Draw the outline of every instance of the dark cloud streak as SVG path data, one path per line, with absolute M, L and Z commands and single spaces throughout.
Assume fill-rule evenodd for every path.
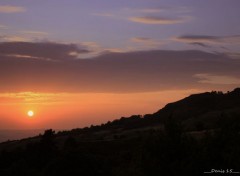
M 201 35 L 184 35 L 182 36 L 176 37 L 174 40 L 181 42 L 190 43 L 197 42 L 201 43 L 216 44 L 224 44 L 228 43 L 233 44 L 239 44 L 240 42 L 240 35 L 224 36 L 217 36 Z
M 197 42 L 194 42 L 190 43 L 190 44 L 199 46 L 207 48 L 211 47 L 210 46 L 203 43 Z
M 78 46 L 74 44 L 65 44 L 59 43 L 45 42 L 41 43 L 25 42 L 2 42 L 4 43 L 0 43 L 0 54 L 3 56 L 29 56 L 29 58 L 34 57 L 50 59 L 54 60 L 54 59 L 58 60 L 62 60 L 74 58 L 76 57 L 69 55 L 71 52 L 75 52 L 80 54 L 84 54 L 90 52 L 82 46 Z

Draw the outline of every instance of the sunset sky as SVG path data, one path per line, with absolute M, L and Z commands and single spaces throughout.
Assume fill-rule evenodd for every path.
M 135 114 L 153 113 L 163 107 L 166 103 L 178 100 L 193 93 L 216 90 L 228 91 L 240 86 L 240 0 L 117 0 L 90 0 L 86 1 L 74 0 L 43 0 L 39 1 L 27 0 L 1 0 L 0 5 L 0 129 L 43 129 L 47 128 L 62 129 L 68 129 L 103 123 L 124 116 L 126 117 Z M 30 109 L 34 114 L 31 118 L 27 114 Z

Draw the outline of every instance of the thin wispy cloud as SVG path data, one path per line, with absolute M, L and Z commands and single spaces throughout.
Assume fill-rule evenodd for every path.
M 211 47 L 210 46 L 200 42 L 194 42 L 190 43 L 190 44 L 203 47 L 207 48 Z
M 190 12 L 190 9 L 187 7 L 157 7 L 159 8 L 155 8 L 135 9 L 127 9 L 130 13 L 130 10 L 133 11 L 133 16 L 127 19 L 133 22 L 145 24 L 154 24 L 165 25 L 174 24 L 185 23 L 194 18 L 186 14 Z
M 45 36 L 49 34 L 47 32 L 37 31 L 23 31 L 20 33 L 33 35 L 40 36 Z
M 135 37 L 130 39 L 131 42 L 136 44 L 142 46 L 141 49 L 155 49 L 159 47 L 165 43 L 159 40 L 154 39 L 145 37 Z
M 225 52 L 226 55 L 233 59 L 240 59 L 240 52 Z
M 228 36 L 222 37 L 223 42 L 229 43 L 232 44 L 230 43 L 236 44 L 240 44 L 240 35 L 235 35 L 231 36 Z
M 128 52 L 126 50 L 119 48 L 108 48 L 104 49 L 105 50 L 101 53 L 107 52 L 114 53 L 119 53 Z
M 180 42 L 188 43 L 192 43 L 196 42 L 201 43 L 219 43 L 221 39 L 221 37 L 214 36 L 202 35 L 185 35 L 181 36 L 173 38 L 173 40 Z
M 153 24 L 166 25 L 175 24 L 184 23 L 190 20 L 190 17 L 181 17 L 171 18 L 165 17 L 149 16 L 146 16 L 142 17 L 133 17 L 129 18 L 130 21 L 138 23 L 147 24 Z
M 165 11 L 161 8 L 148 8 L 144 9 L 140 9 L 139 12 L 148 13 L 159 13 L 163 11 Z
M 214 84 L 229 85 L 233 84 L 235 85 L 239 85 L 240 83 L 240 78 L 239 78 L 232 76 L 219 75 L 207 74 L 196 74 L 193 76 L 199 79 L 200 80 L 197 82 L 201 83 L 210 84 Z
M 9 28 L 5 25 L 0 25 L 0 30 L 4 30 Z
M 191 12 L 193 10 L 189 7 L 185 7 L 183 6 L 173 7 L 170 6 L 166 7 L 158 7 L 150 8 L 152 7 L 139 9 L 135 8 L 125 8 L 122 10 L 129 12 L 137 13 L 152 14 L 161 14 L 170 13 L 172 14 L 181 13 L 183 14 Z
M 74 59 L 77 57 L 74 55 L 68 54 L 71 53 L 85 54 L 89 52 L 91 52 L 87 50 L 85 46 L 82 46 L 74 44 L 67 44 L 48 42 L 40 42 L 36 43 L 30 42 L 2 42 L 4 43 L 0 43 L 1 55 L 1 57 L 6 57 L 30 59 L 44 60 L 49 61 L 62 61 L 68 59 Z
M 83 52 L 78 53 L 80 52 L 70 52 L 69 55 L 73 56 L 80 59 L 83 59 L 95 57 L 100 55 L 104 50 L 98 43 L 94 42 L 81 42 L 80 45 L 81 47 L 86 49 L 89 52 L 81 53 Z
M 148 42 L 153 40 L 151 38 L 143 37 L 135 37 L 130 40 L 133 42 L 138 42 L 142 43 L 143 42 Z
M 7 55 L 3 55 L 3 56 L 11 58 L 18 58 L 22 59 L 20 58 L 25 59 L 33 59 L 36 60 L 34 59 L 39 60 L 54 61 L 58 61 L 56 60 L 54 60 L 49 58 L 39 57 L 28 55 L 14 54 L 5 54 Z
M 192 43 L 196 42 L 200 43 L 217 44 L 235 44 L 240 43 L 240 35 L 224 36 L 219 36 L 201 35 L 184 35 L 182 36 L 181 36 L 173 38 L 173 40 L 186 43 Z
M 190 20 L 194 18 L 186 14 L 190 12 L 190 9 L 187 7 L 151 7 L 147 8 L 125 8 L 121 9 L 118 11 L 107 13 L 109 12 L 97 13 L 93 13 L 92 15 L 104 17 L 111 17 L 115 19 L 126 20 L 137 23 L 148 24 L 156 24 L 165 25 L 183 23 L 190 21 Z
M 27 42 L 31 41 L 31 39 L 27 37 L 20 36 L 16 36 L 6 35 L 4 36 L 0 36 L 0 42 Z
M 32 42 L 45 40 L 45 39 L 49 34 L 50 33 L 39 31 L 16 31 L 14 35 L 9 34 L 0 36 L 0 42 Z
M 27 11 L 26 10 L 26 8 L 24 7 L 19 6 L 5 5 L 0 5 L 0 13 L 19 13 Z
M 133 8 L 124 8 L 123 11 L 129 13 L 129 12 L 134 13 L 138 13 L 153 14 L 160 13 L 165 11 L 167 9 L 163 8 L 139 8 L 141 9 Z
M 31 92 L 21 92 L 17 93 L 0 93 L 0 104 L 8 105 L 11 104 L 46 104 L 59 103 L 63 102 L 67 95 L 69 94 L 63 93 L 57 93 L 59 94 L 53 93 L 49 93 Z
M 177 42 L 193 45 L 202 47 L 204 50 L 204 48 L 208 50 L 210 51 L 208 52 L 220 52 L 224 53 L 233 59 L 238 58 L 236 54 L 233 53 L 238 53 L 240 44 L 240 35 L 219 36 L 205 35 L 183 35 L 178 37 L 174 37 L 170 40 Z

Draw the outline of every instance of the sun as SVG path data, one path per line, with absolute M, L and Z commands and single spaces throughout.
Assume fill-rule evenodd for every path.
M 27 114 L 29 117 L 33 117 L 34 116 L 34 112 L 31 110 L 30 109 L 27 113 Z

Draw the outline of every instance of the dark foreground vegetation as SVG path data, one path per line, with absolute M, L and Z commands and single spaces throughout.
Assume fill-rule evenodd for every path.
M 214 172 L 210 175 L 239 175 L 240 169 L 240 95 L 239 88 L 224 95 L 220 92 L 216 92 L 194 95 L 175 103 L 170 104 L 158 112 L 154 114 L 142 116 L 133 116 L 129 118 L 124 118 L 98 126 L 93 126 L 86 128 L 60 132 L 56 134 L 53 130 L 46 130 L 44 134 L 36 137 L 18 141 L 13 141 L 0 144 L 0 175 L 7 176 L 106 176 L 158 176 L 205 175 L 204 172 Z

